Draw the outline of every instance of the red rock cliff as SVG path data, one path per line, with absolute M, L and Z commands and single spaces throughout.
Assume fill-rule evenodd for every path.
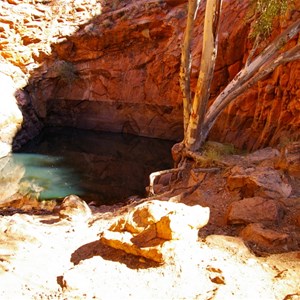
M 178 140 L 182 137 L 182 108 L 178 77 L 180 58 L 180 47 L 186 19 L 186 1 L 159 1 L 102 1 L 101 14 L 96 14 L 84 23 L 76 24 L 77 30 L 71 34 L 64 34 L 63 28 L 69 28 L 77 20 L 65 18 L 65 25 L 60 21 L 60 35 L 51 44 L 51 51 L 38 52 L 31 56 L 34 62 L 42 65 L 33 71 L 26 90 L 27 101 L 31 103 L 38 117 L 47 124 L 72 126 L 94 129 L 133 133 L 148 136 Z M 297 135 L 300 125 L 299 78 L 300 62 L 293 62 L 281 67 L 263 81 L 243 95 L 224 112 L 213 129 L 210 138 L 221 141 L 233 143 L 237 146 L 252 149 L 268 145 L 276 145 L 282 137 Z M 218 57 L 212 91 L 212 99 L 216 96 L 240 69 L 247 56 L 250 45 L 247 36 L 249 28 L 246 21 L 247 1 L 223 1 L 223 10 Z M 203 7 L 198 15 L 193 50 L 193 83 L 195 84 L 199 63 L 201 48 L 203 12 Z M 289 14 L 289 19 L 300 17 L 296 9 Z M 27 35 L 28 46 L 39 43 Z M 287 24 L 281 23 L 276 30 L 284 28 Z M 80 13 L 85 6 L 77 8 L 76 12 Z M 300 7 L 298 0 L 295 7 Z

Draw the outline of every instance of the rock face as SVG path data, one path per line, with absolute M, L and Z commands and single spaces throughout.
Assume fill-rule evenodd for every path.
M 188 242 L 196 242 L 198 238 L 198 230 L 207 224 L 209 217 L 209 208 L 198 205 L 191 207 L 181 203 L 175 203 L 152 200 L 139 205 L 126 215 L 121 218 L 107 230 L 100 234 L 100 240 L 101 242 L 114 248 L 124 250 L 125 252 L 144 257 L 160 263 L 164 261 L 168 252 L 172 247 L 171 240 L 182 240 Z
M 7 202 L 9 198 L 19 192 L 20 186 L 20 182 L 25 172 L 25 170 L 23 166 L 19 164 L 18 164 L 9 156 L 5 156 L 7 157 L 0 158 L 0 207 Z
M 25 125 L 24 130 L 18 137 L 16 144 L 22 144 L 31 137 L 26 131 L 32 131 L 41 120 L 43 124 L 72 126 L 91 129 L 125 132 L 148 136 L 177 140 L 182 137 L 182 108 L 178 77 L 180 61 L 180 47 L 186 19 L 186 1 L 112 1 L 75 1 L 67 4 L 58 0 L 50 1 L 2 1 L 0 7 L 3 14 L 0 20 L 0 57 L 8 63 L 17 67 L 20 75 L 10 71 L 9 76 L 19 83 L 19 87 L 25 87 L 24 80 L 29 82 L 21 96 L 22 102 L 26 104 Z M 277 145 L 281 138 L 288 135 L 297 135 L 299 130 L 299 79 L 300 62 L 293 62 L 279 68 L 272 74 L 242 96 L 223 113 L 211 133 L 211 138 L 232 143 L 239 147 L 253 149 L 268 145 Z M 220 43 L 216 68 L 211 94 L 212 99 L 220 92 L 239 70 L 245 61 L 250 45 L 247 35 L 250 26 L 245 22 L 248 1 L 224 1 L 221 22 Z M 201 51 L 203 12 L 203 3 L 197 21 L 193 50 L 192 83 L 195 87 Z M 295 9 L 288 16 L 290 21 L 299 18 L 299 10 Z M 287 27 L 282 21 L 275 30 Z
M 58 0 L 51 1 L 29 0 L 21 1 L 17 0 L 9 1 L 4 0 L 0 2 L 0 72 L 1 90 L 6 92 L 1 94 L 0 108 L 0 157 L 6 155 L 11 149 L 11 145 L 14 141 L 15 148 L 32 138 L 39 133 L 43 125 L 40 119 L 40 111 L 35 107 L 30 94 L 24 89 L 28 83 L 29 79 L 32 75 L 32 71 L 42 64 L 45 57 L 51 55 L 51 44 L 56 43 L 62 38 L 75 32 L 80 24 L 84 23 L 95 15 L 101 13 L 101 5 L 95 1 L 87 1 L 85 0 L 75 1 L 71 4 Z M 15 138 L 17 132 L 21 127 L 22 123 L 22 133 Z M 10 124 L 9 129 L 6 123 Z
M 10 77 L 0 72 L 0 88 L 1 92 L 0 103 L 0 159 L 8 154 L 11 150 L 11 146 L 13 142 L 13 139 L 17 132 L 21 128 L 21 124 L 23 120 L 22 114 L 17 105 L 16 99 L 14 94 L 15 90 L 14 82 Z

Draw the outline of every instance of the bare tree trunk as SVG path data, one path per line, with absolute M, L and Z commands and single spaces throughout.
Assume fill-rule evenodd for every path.
M 226 87 L 215 100 L 212 105 L 208 108 L 208 102 L 210 94 L 210 88 L 214 73 L 218 42 L 218 31 L 222 0 L 207 0 L 206 5 L 204 27 L 201 63 L 195 95 L 191 100 L 190 79 L 191 57 L 191 43 L 195 17 L 198 9 L 198 5 L 201 0 L 190 0 L 187 25 L 182 53 L 180 80 L 184 101 L 184 141 L 172 147 L 172 153 L 175 158 L 176 164 L 180 166 L 186 157 L 192 157 L 203 144 L 207 138 L 211 129 L 218 117 L 226 107 L 240 95 L 264 77 L 273 71 L 280 65 L 300 58 L 300 45 L 299 43 L 291 49 L 283 51 L 283 46 L 292 38 L 300 32 L 300 20 L 296 21 L 284 31 L 259 54 L 255 58 L 255 53 L 257 42 L 244 67 Z
M 194 26 L 194 24 L 198 9 L 201 0 L 189 0 L 188 5 L 188 12 L 187 23 L 184 35 L 184 39 L 182 47 L 181 61 L 180 74 L 180 84 L 183 95 L 183 116 L 184 132 L 186 132 L 187 126 L 189 121 L 189 117 L 191 108 L 191 99 L 190 82 L 191 60 L 191 51 L 192 37 Z
M 184 140 L 185 148 L 192 151 L 198 150 L 205 140 L 202 138 L 202 134 L 204 119 L 210 94 L 210 88 L 214 72 L 216 58 L 218 45 L 218 32 L 222 0 L 211 0 L 206 2 L 205 19 L 204 23 L 203 40 L 201 62 L 197 85 L 195 95 L 194 97 L 187 127 Z

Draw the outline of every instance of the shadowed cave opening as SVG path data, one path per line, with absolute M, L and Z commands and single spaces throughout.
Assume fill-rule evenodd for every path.
M 165 140 L 144 137 L 127 134 L 104 132 L 64 127 L 47 127 L 35 138 L 14 153 L 14 160 L 24 168 L 25 172 L 20 184 L 21 188 L 26 189 L 38 196 L 39 200 L 46 200 L 62 198 L 70 194 L 76 194 L 84 199 L 88 203 L 92 201 L 97 205 L 105 204 L 110 205 L 128 200 L 132 196 L 144 197 L 147 193 L 145 188 L 149 183 L 149 176 L 151 172 L 172 167 L 171 148 L 174 142 Z

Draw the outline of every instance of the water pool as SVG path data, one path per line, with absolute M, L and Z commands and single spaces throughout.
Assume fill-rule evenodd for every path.
M 36 193 L 40 200 L 62 198 L 70 194 L 77 194 L 88 202 L 93 201 L 99 204 L 114 204 L 135 195 L 141 197 L 145 196 L 145 188 L 149 182 L 149 174 L 155 171 L 172 167 L 171 148 L 174 142 L 128 135 L 67 128 L 46 128 L 40 135 L 13 154 L 12 159 L 23 171 L 19 184 L 22 193 Z

